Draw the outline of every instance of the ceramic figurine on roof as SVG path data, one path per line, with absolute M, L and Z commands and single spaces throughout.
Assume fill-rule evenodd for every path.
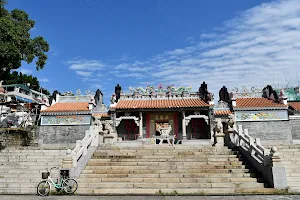
M 208 92 L 207 85 L 204 80 L 203 82 L 199 88 L 199 97 L 206 102 L 211 102 L 213 99 L 213 94 Z
M 96 106 L 102 104 L 103 104 L 103 94 L 98 88 L 97 90 L 94 97 Z
M 117 86 L 115 88 L 115 92 L 116 98 L 115 102 L 119 102 L 118 101 L 120 98 L 121 93 L 122 89 L 120 85 L 118 83 Z
M 275 90 L 273 90 L 272 86 L 268 85 L 264 88 L 263 89 L 263 93 L 262 97 L 270 99 L 274 101 L 274 102 L 278 102 L 278 96 Z
M 219 101 L 223 101 L 229 103 L 231 99 L 230 98 L 227 88 L 224 86 L 220 89 L 219 94 Z

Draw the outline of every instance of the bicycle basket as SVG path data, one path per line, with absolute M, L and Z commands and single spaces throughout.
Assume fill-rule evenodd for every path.
M 42 172 L 42 179 L 47 179 L 49 175 L 49 172 Z

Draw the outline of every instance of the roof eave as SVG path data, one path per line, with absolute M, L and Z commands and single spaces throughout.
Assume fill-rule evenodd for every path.
M 234 112 L 235 111 L 244 110 L 288 110 L 288 107 L 286 106 L 282 107 L 233 107 Z
M 41 112 L 41 115 L 75 115 L 73 114 L 80 115 L 86 114 L 88 115 L 92 114 L 91 111 L 50 111 L 46 112 Z

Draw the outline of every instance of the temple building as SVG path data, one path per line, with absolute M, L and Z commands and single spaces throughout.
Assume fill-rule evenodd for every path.
M 192 92 L 190 87 L 181 87 L 177 88 L 173 86 L 169 86 L 165 87 L 161 84 L 156 88 L 152 86 L 148 86 L 147 88 L 130 88 L 131 93 L 123 94 L 121 87 L 117 85 L 111 100 L 110 112 L 115 122 L 115 127 L 119 138 L 126 141 L 131 140 L 135 140 L 143 138 L 152 138 L 156 136 L 160 136 L 162 132 L 166 132 L 170 135 L 174 136 L 175 140 L 185 140 L 200 139 L 209 143 L 210 143 L 212 138 L 211 129 L 211 119 L 213 104 L 212 94 L 208 92 L 207 85 L 204 81 L 198 92 Z
M 278 142 L 285 143 L 296 143 L 300 134 L 294 130 L 300 128 L 299 122 L 300 118 L 296 116 L 299 112 L 299 102 L 288 102 L 286 93 L 282 90 L 278 93 L 269 85 L 263 89 L 249 88 L 244 87 L 240 90 L 236 88 L 230 91 L 224 86 L 220 89 L 218 102 L 214 103 L 212 94 L 207 91 L 207 85 L 204 81 L 197 92 L 192 92 L 190 87 L 179 87 L 169 86 L 165 87 L 161 84 L 157 87 L 149 86 L 146 88 L 130 88 L 131 93 L 123 93 L 121 86 L 117 85 L 111 99 L 110 112 L 114 127 L 119 141 L 128 141 L 151 138 L 158 138 L 167 133 L 164 137 L 173 136 L 176 141 L 183 141 L 186 143 L 208 143 L 212 144 L 216 143 L 215 127 L 218 126 L 222 128 L 222 134 L 227 132 L 229 120 L 234 120 L 236 128 L 241 125 L 248 130 L 250 135 L 254 138 L 261 138 L 261 140 L 269 144 Z
M 100 117 L 108 118 L 108 111 L 106 107 L 103 102 L 103 95 L 100 90 L 96 91 L 95 95 L 89 91 L 86 91 L 83 95 L 80 90 L 77 90 L 76 95 L 70 92 L 68 92 L 61 94 L 58 92 L 54 92 L 50 99 L 51 106 L 47 107 L 43 107 L 41 111 L 41 119 L 38 134 L 39 146 L 51 146 L 55 145 L 60 146 L 75 146 L 77 140 L 81 140 L 85 135 L 85 133 L 94 122 L 96 117 Z

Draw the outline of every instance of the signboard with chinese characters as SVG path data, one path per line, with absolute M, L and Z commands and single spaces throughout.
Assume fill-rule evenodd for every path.
M 236 121 L 265 121 L 282 120 L 288 120 L 288 114 L 287 110 L 271 110 L 269 111 L 235 111 L 235 115 Z
M 41 119 L 41 125 L 89 125 L 91 122 L 91 116 L 89 115 L 71 115 L 67 116 L 42 116 Z

